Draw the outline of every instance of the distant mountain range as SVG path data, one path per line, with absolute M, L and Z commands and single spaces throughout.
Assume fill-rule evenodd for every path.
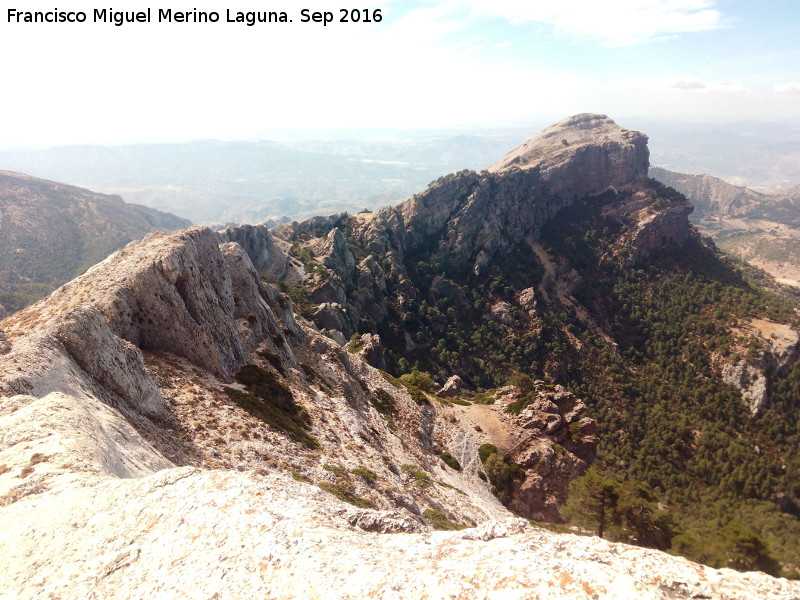
M 315 139 L 303 139 L 299 134 L 276 141 L 199 141 L 175 144 L 146 144 L 115 146 L 72 146 L 38 150 L 0 150 L 0 167 L 122 196 L 126 200 L 181 215 L 201 224 L 256 223 L 284 216 L 298 220 L 316 215 L 381 208 L 407 198 L 436 178 L 465 168 L 481 171 L 511 147 L 523 142 L 541 124 L 495 128 L 476 128 L 460 130 L 338 133 Z M 652 163 L 678 172 L 709 173 L 739 185 L 770 189 L 785 188 L 800 183 L 800 128 L 789 125 L 768 123 L 703 124 L 629 119 L 633 126 L 649 133 Z
M 713 238 L 717 246 L 768 272 L 781 283 L 800 287 L 800 188 L 794 187 L 778 193 L 764 194 L 745 187 L 736 186 L 709 175 L 687 175 L 655 167 L 650 170 L 651 176 L 683 193 L 696 207 L 691 219 L 703 232 Z
M 9 312 L 18 310 L 43 296 L 104 258 L 113 251 L 154 230 L 172 230 L 189 226 L 189 220 L 143 206 L 125 203 L 120 197 L 94 193 L 88 190 L 7 171 L 0 171 L 0 304 Z

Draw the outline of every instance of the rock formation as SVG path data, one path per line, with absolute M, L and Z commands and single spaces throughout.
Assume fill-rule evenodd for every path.
M 552 128 L 484 173 L 463 173 L 448 177 L 398 207 L 351 217 L 341 215 L 279 226 L 273 234 L 263 226 L 229 228 L 219 234 L 198 226 L 133 242 L 39 302 L 0 321 L 0 560 L 0 588 L 12 598 L 112 596 L 122 598 L 156 598 L 165 596 L 383 598 L 509 597 L 798 598 L 800 585 L 759 574 L 710 569 L 655 551 L 542 530 L 512 516 L 497 496 L 521 515 L 556 520 L 570 481 L 591 463 L 598 440 L 584 402 L 562 387 L 531 380 L 529 389 L 510 387 L 472 396 L 475 386 L 448 373 L 435 373 L 454 400 L 439 398 L 369 365 L 386 366 L 381 324 L 410 352 L 417 342 L 404 328 L 414 303 L 439 302 L 454 317 L 482 306 L 462 283 L 482 275 L 492 261 L 533 243 L 541 225 L 558 210 L 588 195 L 608 193 L 634 225 L 625 231 L 637 261 L 665 243 L 679 243 L 686 210 L 648 203 L 645 136 L 620 129 L 605 117 L 581 115 Z M 524 284 L 502 301 L 485 304 L 485 320 L 503 332 L 520 325 L 537 334 L 541 314 L 570 291 L 559 288 L 537 303 L 537 288 Z M 520 465 L 510 487 L 487 481 L 490 461 Z M 296 316 L 292 299 L 264 281 L 278 281 L 289 294 L 306 281 L 303 314 Z M 485 443 L 498 448 L 485 463 L 478 450 Z M 571 168 L 586 176 L 569 184 Z

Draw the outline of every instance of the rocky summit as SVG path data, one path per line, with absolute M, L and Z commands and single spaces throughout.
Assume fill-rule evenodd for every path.
M 597 115 L 579 115 L 544 132 L 485 172 L 450 175 L 401 205 L 372 214 L 338 215 L 278 227 L 242 226 L 215 232 L 201 227 L 152 234 L 121 249 L 42 300 L 0 320 L 0 596 L 11 598 L 519 598 L 709 598 L 798 599 L 800 584 L 760 573 L 709 568 L 660 551 L 543 529 L 536 522 L 559 521 L 571 481 L 584 473 L 597 455 L 600 429 L 590 413 L 592 402 L 556 380 L 564 367 L 551 360 L 540 372 L 478 391 L 475 367 L 492 372 L 480 356 L 463 360 L 444 347 L 434 372 L 397 369 L 397 356 L 419 354 L 427 343 L 413 318 L 413 307 L 445 300 L 453 318 L 480 309 L 488 326 L 502 330 L 524 324 L 531 336 L 545 336 L 545 319 L 555 302 L 569 303 L 599 344 L 613 333 L 572 296 L 579 272 L 543 246 L 547 224 L 563 207 L 581 208 L 587 196 L 597 197 L 609 221 L 625 220 L 603 260 L 639 265 L 653 253 L 695 240 L 686 220 L 690 208 L 680 197 L 654 202 L 660 192 L 647 179 L 647 139 Z M 543 262 L 538 282 L 501 298 L 493 290 L 477 308 L 469 286 L 522 246 Z M 576 350 L 587 347 L 587 337 L 576 326 L 564 334 Z

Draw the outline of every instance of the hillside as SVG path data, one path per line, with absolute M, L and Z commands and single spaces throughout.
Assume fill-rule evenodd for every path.
M 797 568 L 800 550 L 790 537 L 799 531 L 798 513 L 797 402 L 791 391 L 798 382 L 795 304 L 769 294 L 751 283 L 701 238 L 687 220 L 693 209 L 683 196 L 647 177 L 648 157 L 645 136 L 620 128 L 605 117 L 585 114 L 549 128 L 482 173 L 462 172 L 443 178 L 404 203 L 375 213 L 344 215 L 278 227 L 272 232 L 302 264 L 302 269 L 282 276 L 287 290 L 322 330 L 341 342 L 367 334 L 380 336 L 383 353 L 372 358 L 396 375 L 428 371 L 439 384 L 456 374 L 466 383 L 462 398 L 480 397 L 509 382 L 537 380 L 563 386 L 585 402 L 599 432 L 598 463 L 618 482 L 642 482 L 659 501 L 668 505 L 678 533 L 673 549 L 720 566 L 725 560 L 698 542 L 724 533 L 706 527 L 712 518 L 723 525 L 744 522 L 757 529 L 789 571 Z M 531 386 L 512 410 L 533 406 L 536 393 Z M 620 539 L 635 539 L 640 533 L 620 531 Z M 785 345 L 776 331 L 788 331 Z
M 769 273 L 780 283 L 800 287 L 800 218 L 796 207 L 800 204 L 800 194 L 796 188 L 769 194 L 764 194 L 745 187 L 735 186 L 709 175 L 686 175 L 654 167 L 650 172 L 654 178 L 684 194 L 696 206 L 693 221 L 703 233 L 710 236 L 720 248 Z
M 0 303 L 9 313 L 18 310 L 43 296 L 104 258 L 113 251 L 155 230 L 173 230 L 190 225 L 187 220 L 139 205 L 125 203 L 119 197 L 93 193 L 88 190 L 0 170 Z
M 454 169 L 483 164 L 521 137 L 520 132 L 504 132 L 488 135 L 444 132 L 412 137 L 396 132 L 386 132 L 386 138 L 317 140 L 229 142 L 207 140 L 176 144 L 147 144 L 123 146 L 83 146 L 33 150 L 0 151 L 0 163 L 17 170 L 60 181 L 67 181 L 110 194 L 119 194 L 128 200 L 190 218 L 199 224 L 255 223 L 287 215 L 296 218 L 347 210 L 356 211 L 365 207 L 382 207 L 407 197 L 437 177 Z
M 222 232 L 196 227 L 133 242 L 47 297 L 0 322 L 0 524 L 8 534 L 0 539 L 0 587 L 18 596 L 155 598 L 163 595 L 293 597 L 567 598 L 607 597 L 784 599 L 800 596 L 800 584 L 758 573 L 702 566 L 657 550 L 668 549 L 717 566 L 792 575 L 797 563 L 796 377 L 790 365 L 799 343 L 792 308 L 748 285 L 703 244 L 689 223 L 686 199 L 649 179 L 646 136 L 619 127 L 604 115 L 578 115 L 543 131 L 483 172 L 462 172 L 443 178 L 404 203 L 376 213 L 344 214 L 284 225 L 231 227 Z M 595 525 L 572 512 L 599 469 L 616 499 L 608 505 L 607 540 L 585 536 Z M 555 533 L 535 524 L 567 519 L 572 533 Z

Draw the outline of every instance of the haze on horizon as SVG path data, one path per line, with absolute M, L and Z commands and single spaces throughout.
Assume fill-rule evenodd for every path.
M 41 147 L 72 144 L 166 142 L 206 139 L 255 139 L 277 130 L 419 129 L 532 122 L 542 125 L 578 112 L 603 112 L 620 121 L 627 116 L 705 121 L 740 120 L 800 122 L 800 50 L 795 41 L 800 25 L 800 8 L 791 0 L 763 3 L 710 0 L 623 0 L 601 3 L 589 0 L 565 0 L 525 4 L 509 0 L 385 0 L 368 6 L 382 11 L 383 21 L 374 24 L 300 23 L 300 5 L 271 2 L 269 10 L 286 10 L 295 22 L 280 24 L 123 24 L 8 24 L 6 9 L 0 17 L 0 52 L 15 59 L 5 62 L 6 92 L 0 100 L 4 123 L 0 147 Z M 225 5 L 201 0 L 190 7 L 170 6 L 177 10 L 217 10 L 225 20 Z M 340 4 L 314 0 L 303 5 L 312 10 L 335 10 Z M 114 10 L 143 10 L 143 3 L 128 0 L 114 5 Z M 36 0 L 26 4 L 24 10 L 53 10 L 53 3 Z M 264 10 L 262 3 L 245 0 L 232 10 Z M 102 7 L 78 0 L 67 9 L 91 11 Z

